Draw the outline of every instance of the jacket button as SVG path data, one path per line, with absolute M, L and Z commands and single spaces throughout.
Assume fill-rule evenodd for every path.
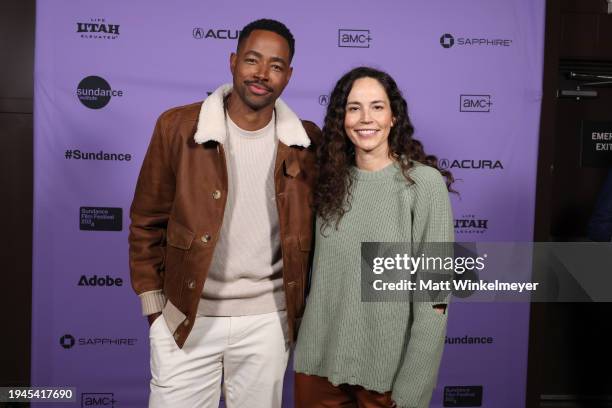
M 187 287 L 190 289 L 194 289 L 196 285 L 195 281 L 194 280 L 190 280 L 189 282 L 188 280 Z
M 206 233 L 208 234 L 204 234 L 201 238 L 201 241 L 205 243 L 208 243 L 211 239 L 211 238 L 210 234 Z
M 175 333 L 173 337 L 175 341 L 178 341 L 180 337 L 179 333 L 177 333 L 179 332 Z
M 190 322 L 189 319 L 185 319 L 185 321 L 183 323 L 184 326 L 188 326 Z
M 221 192 L 219 190 L 215 190 L 212 194 L 212 197 L 216 200 L 221 198 Z

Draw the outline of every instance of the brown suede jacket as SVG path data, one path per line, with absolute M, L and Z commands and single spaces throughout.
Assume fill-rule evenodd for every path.
M 203 102 L 172 109 L 162 114 L 158 120 L 140 172 L 130 213 L 129 255 L 132 286 L 143 302 L 144 315 L 161 311 L 178 346 L 182 347 L 193 326 L 199 301 L 222 225 L 228 188 L 227 170 L 223 143 L 226 137 L 225 116 L 222 99 L 231 88 L 225 84 Z M 302 122 L 280 99 L 275 104 L 276 119 L 276 133 L 279 140 L 274 173 L 283 263 L 283 276 L 289 331 L 295 341 L 300 319 L 304 310 L 304 294 L 312 244 L 313 225 L 312 192 L 315 179 L 315 156 L 312 141 L 316 144 L 320 137 L 320 129 L 311 122 Z

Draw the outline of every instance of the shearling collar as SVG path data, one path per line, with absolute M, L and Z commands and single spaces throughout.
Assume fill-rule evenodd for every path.
M 200 109 L 198 125 L 194 137 L 196 143 L 201 144 L 210 141 L 215 141 L 224 145 L 227 133 L 226 129 L 223 99 L 232 89 L 232 84 L 225 84 L 220 87 L 204 100 Z M 296 145 L 306 147 L 310 146 L 310 141 L 304 129 L 300 120 L 294 112 L 279 98 L 275 102 L 276 124 L 277 136 L 281 142 L 288 146 Z

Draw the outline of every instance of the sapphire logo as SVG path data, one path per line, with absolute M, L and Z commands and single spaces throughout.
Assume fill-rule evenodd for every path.
M 75 344 L 75 339 L 72 335 L 68 334 L 66 334 L 60 338 L 60 344 L 64 349 L 68 349 L 72 348 Z
M 504 47 L 509 47 L 513 44 L 511 39 L 489 38 L 480 38 L 456 37 L 448 33 L 446 33 L 441 36 L 439 41 L 441 46 L 446 49 L 450 48 L 454 46 L 481 46 Z
M 455 41 L 453 36 L 451 34 L 445 33 L 447 34 L 443 34 L 440 38 L 440 43 L 442 47 L 446 48 L 450 48 L 454 45 Z
M 81 346 L 135 346 L 137 342 L 138 338 L 118 338 L 100 337 L 82 338 L 74 339 L 76 338 L 68 333 L 60 338 L 59 344 L 65 349 L 70 349 L 76 345 Z
M 320 95 L 319 98 L 319 104 L 322 106 L 327 106 L 329 103 L 329 99 L 330 99 L 329 95 Z
M 88 76 L 79 82 L 77 89 L 77 97 L 83 105 L 91 109 L 100 109 L 106 106 L 110 101 L 112 97 L 123 97 L 123 90 L 113 90 L 110 85 L 105 79 L 98 76 Z
M 193 39 L 210 39 L 208 38 L 217 39 L 224 39 L 222 40 L 231 39 L 238 39 L 241 30 L 233 29 L 210 29 L 206 30 L 201 27 L 195 27 L 192 32 Z
M 116 39 L 120 34 L 120 25 L 107 23 L 104 18 L 92 18 L 87 22 L 77 22 L 77 32 L 81 38 L 90 39 Z
M 370 30 L 356 29 L 338 29 L 338 47 L 361 48 L 370 48 L 370 44 L 372 40 L 370 33 Z
M 493 104 L 491 101 L 491 95 L 460 95 L 460 106 L 459 108 L 460 112 L 482 112 L 487 113 L 491 112 L 491 105 Z
M 115 403 L 118 402 L 114 398 L 114 393 L 83 393 L 81 396 L 81 407 L 108 407 L 113 408 Z

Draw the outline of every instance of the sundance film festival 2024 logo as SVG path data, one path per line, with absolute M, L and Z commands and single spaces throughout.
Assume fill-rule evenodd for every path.
M 79 214 L 79 229 L 82 231 L 121 231 L 123 214 L 122 208 L 114 207 L 80 207 Z
M 96 39 L 113 40 L 118 38 L 120 34 L 120 25 L 108 23 L 105 18 L 91 18 L 86 22 L 77 22 L 77 32 L 81 38 L 88 39 Z
M 104 78 L 97 76 L 89 76 L 80 81 L 77 88 L 77 97 L 83 105 L 91 109 L 100 109 L 105 107 L 110 101 L 112 97 L 122 97 L 124 92 L 123 90 L 113 90 L 110 85 Z
M 443 48 L 448 49 L 455 47 L 473 46 L 480 47 L 509 47 L 513 44 L 511 39 L 490 38 L 464 37 L 455 37 L 453 34 L 445 33 L 440 36 L 439 41 L 440 44 Z
M 443 407 L 482 407 L 483 385 L 470 385 L 468 386 L 444 386 L 444 396 Z

